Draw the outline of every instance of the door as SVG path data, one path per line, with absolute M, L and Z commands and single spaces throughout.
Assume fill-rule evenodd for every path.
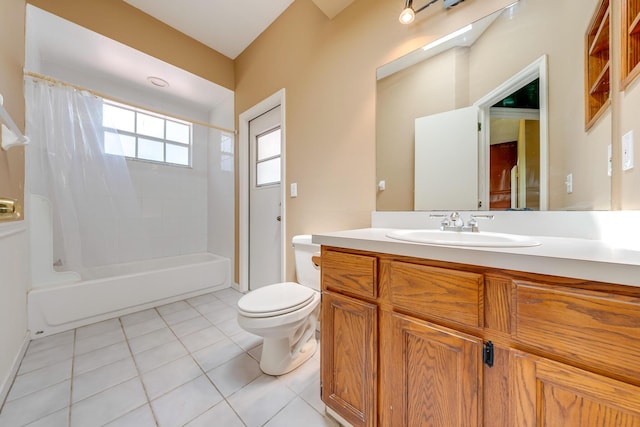
M 380 426 L 407 426 L 440 427 L 444 426 L 467 427 L 481 426 L 482 378 L 482 339 L 397 313 L 382 310 L 381 315 L 381 374 L 382 390 L 380 416 Z
M 478 108 L 473 106 L 415 119 L 415 157 L 414 210 L 478 210 Z
M 512 397 L 512 421 L 510 425 L 522 427 L 585 427 L 589 426 L 606 427 L 640 427 L 640 391 L 639 387 L 546 359 L 512 350 L 511 359 L 513 384 Z
M 490 145 L 490 189 L 489 210 L 508 209 L 512 207 L 512 203 L 511 194 L 512 188 L 511 172 L 514 166 L 516 166 L 518 158 L 517 141 L 499 143 Z
M 254 119 L 249 122 L 249 235 L 249 289 L 251 290 L 281 281 L 281 263 L 282 251 L 281 244 L 282 220 L 281 195 L 282 139 L 280 119 L 281 115 L 280 105 Z
M 324 292 L 321 307 L 322 316 L 321 341 L 321 398 L 332 409 L 355 427 L 372 427 L 376 425 L 377 384 L 376 380 L 377 352 L 377 305 L 329 292 Z

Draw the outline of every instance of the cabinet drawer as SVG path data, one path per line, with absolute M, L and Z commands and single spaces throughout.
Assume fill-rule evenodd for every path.
M 330 250 L 322 247 L 322 286 L 323 290 L 332 290 L 372 299 L 377 298 L 377 258 L 373 256 L 354 254 Z
M 637 383 L 640 376 L 640 298 L 616 295 L 608 293 L 550 286 L 541 284 L 515 281 L 514 286 L 514 311 L 512 329 L 515 338 L 523 344 L 561 357 L 569 362 L 591 367 L 632 380 Z
M 479 274 L 396 261 L 392 261 L 389 265 L 385 278 L 388 287 L 391 302 L 395 308 L 404 309 L 429 318 L 438 318 L 474 327 L 481 327 L 483 323 L 483 276 Z

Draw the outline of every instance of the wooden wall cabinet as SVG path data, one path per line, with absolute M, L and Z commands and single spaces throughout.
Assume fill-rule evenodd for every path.
M 321 365 L 322 399 L 327 405 L 354 426 L 456 426 L 562 426 L 640 427 L 640 288 L 494 269 L 322 246 L 322 289 Z
M 622 0 L 622 18 L 621 37 L 622 41 L 621 64 L 621 89 L 624 90 L 640 73 L 640 0 Z
M 611 38 L 610 31 L 610 7 L 609 0 L 601 0 L 592 19 L 585 36 L 585 126 L 588 131 L 604 112 L 610 103 L 611 72 L 610 49 Z

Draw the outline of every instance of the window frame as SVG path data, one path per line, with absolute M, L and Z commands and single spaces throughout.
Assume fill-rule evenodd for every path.
M 254 165 L 255 171 L 255 180 L 254 184 L 256 189 L 266 188 L 273 186 L 281 185 L 282 179 L 282 126 L 277 126 L 259 134 L 255 138 L 255 143 L 254 147 L 255 153 L 255 161 Z M 280 133 L 280 141 L 278 154 L 260 159 L 258 159 L 258 153 L 259 151 L 258 146 L 260 138 L 266 135 L 272 134 L 277 131 L 281 132 Z M 274 159 L 279 159 L 280 165 L 280 173 L 277 181 L 271 181 L 266 183 L 260 184 L 258 182 L 259 178 L 258 165 Z

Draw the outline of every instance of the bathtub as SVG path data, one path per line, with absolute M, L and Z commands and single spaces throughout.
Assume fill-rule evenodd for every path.
M 99 267 L 90 269 L 79 279 L 72 279 L 67 283 L 57 283 L 53 286 L 39 288 L 35 286 L 28 294 L 28 320 L 32 338 L 40 337 L 76 328 L 81 326 L 225 288 L 230 286 L 230 260 L 210 253 L 198 253 L 193 254 Z

